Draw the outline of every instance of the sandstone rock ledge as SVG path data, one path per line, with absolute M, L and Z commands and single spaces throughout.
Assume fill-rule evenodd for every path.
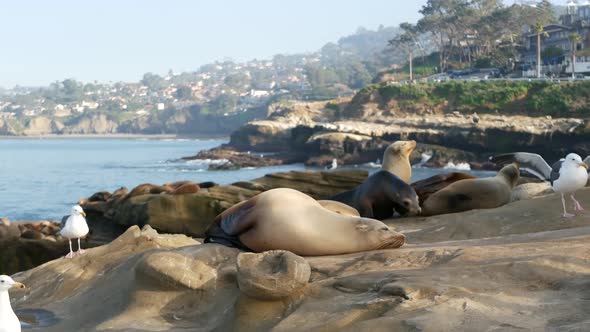
M 295 171 L 269 174 L 263 177 L 249 181 L 238 182 L 225 186 L 213 186 L 206 188 L 201 188 L 199 192 L 191 194 L 169 195 L 164 193 L 139 195 L 123 200 L 94 201 L 84 200 L 80 202 L 84 210 L 88 212 L 88 220 L 92 233 L 89 237 L 101 239 L 106 244 L 124 230 L 133 225 L 142 226 L 148 224 L 159 231 L 171 233 L 180 233 L 195 237 L 202 237 L 217 215 L 238 202 L 248 199 L 263 191 L 283 187 L 296 189 L 318 199 L 328 197 L 353 188 L 360 184 L 368 176 L 368 172 L 363 170 L 339 170 L 330 172 Z M 101 208 L 97 209 L 98 204 Z
M 585 331 L 590 323 L 590 311 L 587 304 L 590 293 L 590 218 L 585 214 L 566 221 L 559 217 L 560 200 L 556 194 L 539 198 L 515 202 L 494 210 L 482 210 L 443 216 L 391 221 L 398 229 L 406 232 L 410 244 L 399 249 L 364 252 L 346 255 L 304 258 L 312 271 L 308 284 L 303 276 L 295 292 L 275 300 L 258 300 L 241 291 L 238 279 L 251 275 L 239 275 L 238 250 L 213 244 L 202 245 L 182 235 L 160 235 L 147 226 L 142 232 L 136 225 L 111 244 L 88 250 L 87 255 L 70 260 L 60 259 L 13 276 L 30 287 L 26 297 L 13 292 L 14 306 L 19 310 L 42 308 L 58 317 L 51 326 L 44 327 L 43 331 L 311 331 L 563 331 Z M 254 264 L 265 264 L 257 273 L 279 273 L 275 276 L 256 276 L 257 280 L 280 280 L 302 274 L 287 272 L 289 261 L 305 267 L 299 257 L 286 258 L 280 253 L 270 253 L 271 257 L 247 258 Z M 590 202 L 590 188 L 577 195 L 581 202 Z

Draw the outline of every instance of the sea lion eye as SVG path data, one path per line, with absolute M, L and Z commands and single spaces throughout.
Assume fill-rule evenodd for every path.
M 386 231 L 389 229 L 386 227 L 381 228 L 382 231 Z
M 409 206 L 411 202 L 408 200 L 404 200 L 403 204 L 404 204 L 405 207 L 408 207 Z

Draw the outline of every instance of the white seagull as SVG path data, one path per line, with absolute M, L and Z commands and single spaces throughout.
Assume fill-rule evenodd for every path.
M 337 159 L 334 158 L 332 161 L 332 164 L 330 166 L 326 166 L 325 169 L 326 170 L 332 170 L 337 168 L 338 166 Z
M 16 282 L 10 277 L 6 275 L 0 275 L 0 332 L 21 332 L 21 326 L 18 318 L 14 312 L 11 306 L 8 290 L 12 288 L 25 288 L 24 284 Z
M 67 258 L 73 258 L 77 254 L 83 254 L 85 251 L 81 248 L 80 243 L 80 238 L 88 234 L 89 230 L 85 217 L 86 215 L 81 206 L 80 205 L 76 205 L 72 207 L 70 216 L 66 219 L 65 225 L 60 232 L 62 236 L 66 237 L 69 241 L 70 253 L 65 256 Z M 71 240 L 78 238 L 78 252 L 74 253 L 72 249 L 72 245 Z
M 574 211 L 582 211 L 584 210 L 580 203 L 574 198 L 574 192 L 584 187 L 588 180 L 588 166 L 581 158 L 578 154 L 572 153 L 556 162 L 551 166 L 538 154 L 522 152 L 505 154 L 489 158 L 492 162 L 498 163 L 517 162 L 520 169 L 525 170 L 545 181 L 549 181 L 554 191 L 560 193 L 564 211 L 562 217 L 569 218 L 575 216 L 566 212 L 565 199 L 564 195 L 569 194 L 574 204 Z M 590 157 L 585 160 L 589 160 Z

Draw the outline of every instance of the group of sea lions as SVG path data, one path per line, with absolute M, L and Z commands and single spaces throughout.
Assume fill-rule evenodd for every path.
M 511 193 L 519 178 L 518 165 L 510 164 L 501 169 L 495 177 L 479 178 L 463 173 L 451 173 L 410 184 L 412 172 L 409 158 L 416 145 L 416 141 L 399 141 L 390 145 L 384 152 L 382 168 L 368 177 L 365 181 L 355 188 L 320 201 L 293 189 L 281 188 L 267 191 L 237 204 L 218 215 L 208 232 L 205 242 L 222 244 L 256 252 L 280 249 L 306 256 L 341 254 L 378 249 L 397 248 L 404 244 L 406 236 L 392 230 L 381 221 L 399 215 L 433 215 L 499 207 L 509 202 Z M 421 190 L 426 187 L 438 190 Z

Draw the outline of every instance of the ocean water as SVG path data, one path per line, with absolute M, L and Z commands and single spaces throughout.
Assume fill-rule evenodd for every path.
M 62 216 L 69 214 L 70 207 L 80 199 L 102 190 L 113 191 L 123 186 L 130 189 L 142 183 L 150 183 L 161 184 L 174 181 L 189 180 L 197 182 L 212 181 L 221 184 L 226 184 L 261 177 L 269 173 L 293 170 L 319 170 L 299 164 L 225 171 L 207 171 L 210 161 L 183 161 L 181 157 L 195 155 L 198 151 L 211 148 L 227 142 L 219 139 L 145 139 L 123 138 L 59 138 L 37 139 L 26 139 L 0 139 L 0 216 L 15 221 L 42 220 L 60 220 Z M 416 168 L 413 173 L 413 180 L 418 180 L 447 170 Z M 352 166 L 347 168 L 365 168 L 372 172 L 377 168 L 366 166 Z M 475 172 L 484 177 L 493 174 L 489 172 Z

